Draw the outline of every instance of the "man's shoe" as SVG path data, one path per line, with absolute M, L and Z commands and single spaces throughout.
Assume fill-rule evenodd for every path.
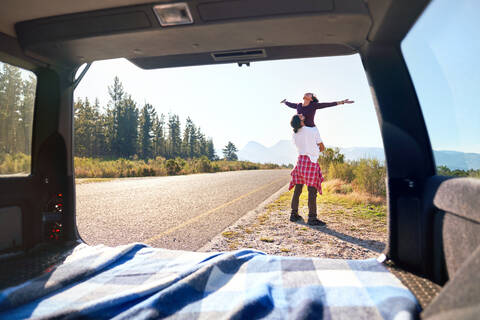
M 322 226 L 326 225 L 326 223 L 316 218 L 309 218 L 307 223 L 308 225 L 317 226 Z
M 290 217 L 290 221 L 293 222 L 300 221 L 298 220 L 303 220 L 303 218 L 297 213 L 291 213 Z

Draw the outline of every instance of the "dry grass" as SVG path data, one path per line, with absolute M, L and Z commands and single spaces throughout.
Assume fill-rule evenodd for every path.
M 245 228 L 244 231 L 245 233 L 250 234 L 254 232 L 253 230 L 249 228 Z
M 222 236 L 223 236 L 228 239 L 232 239 L 236 237 L 237 235 L 238 237 L 238 232 L 228 231 L 224 232 L 223 231 Z
M 387 203 L 385 197 L 374 195 L 364 192 L 355 191 L 351 184 L 345 182 L 339 179 L 335 179 L 326 181 L 322 185 L 322 189 L 325 196 L 331 196 L 333 195 L 344 202 L 348 202 L 352 204 L 361 205 L 370 205 L 383 206 Z
M 222 160 L 216 161 L 211 161 L 204 157 L 196 159 L 189 159 L 187 160 L 179 158 L 173 159 L 167 159 L 160 157 L 154 159 L 144 160 L 134 160 L 124 159 L 108 160 L 96 158 L 75 157 L 75 175 L 79 178 L 108 178 L 131 177 L 160 176 L 218 172 L 242 170 L 273 169 L 282 168 L 274 164 L 259 164 L 246 161 L 226 161 Z
M 113 178 L 82 178 L 78 179 L 75 179 L 75 184 L 79 185 L 80 184 L 96 183 L 101 182 L 107 182 L 113 180 Z
M 270 213 L 268 210 L 267 212 L 262 214 L 257 217 L 258 222 L 261 226 L 262 225 L 269 219 L 269 213 Z
M 18 173 L 26 174 L 30 173 L 31 160 L 31 156 L 21 153 L 12 154 L 0 153 L 0 174 L 20 174 Z

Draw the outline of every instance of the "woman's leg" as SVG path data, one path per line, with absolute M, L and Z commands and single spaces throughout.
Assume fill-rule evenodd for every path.
M 302 192 L 303 186 L 303 184 L 296 184 L 294 189 L 294 193 L 292 197 L 291 206 L 292 211 L 291 212 L 290 220 L 292 221 L 296 221 L 302 218 L 298 215 L 299 199 L 299 198 Z
M 308 224 L 313 225 L 324 225 L 326 224 L 322 221 L 317 219 L 317 206 L 316 202 L 317 194 L 317 189 L 314 187 L 308 186 L 308 205 L 309 211 L 308 220 Z

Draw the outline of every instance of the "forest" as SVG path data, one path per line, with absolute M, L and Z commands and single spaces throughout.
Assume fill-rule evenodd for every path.
M 0 62 L 0 155 L 4 154 L 8 154 L 12 155 L 17 153 L 30 154 L 31 146 L 31 137 L 33 117 L 33 110 L 36 86 L 36 78 L 33 73 L 22 71 L 20 68 L 6 64 Z
M 112 85 L 108 87 L 110 98 L 108 105 L 102 108 L 97 98 L 92 104 L 88 98 L 78 99 L 74 102 L 75 118 L 74 127 L 75 147 L 74 151 L 76 156 L 83 157 L 99 158 L 154 159 L 159 156 L 168 159 L 179 157 L 185 159 L 198 158 L 204 156 L 211 160 L 217 159 L 212 138 L 207 139 L 201 129 L 190 118 L 186 119 L 184 128 L 181 127 L 180 118 L 175 114 L 157 114 L 153 105 L 146 103 L 140 107 L 125 90 L 119 78 L 115 77 Z
M 206 172 L 279 168 L 276 164 L 259 164 L 243 161 L 237 161 L 237 147 L 230 141 L 222 150 L 222 161 L 216 153 L 212 138 L 207 138 L 198 125 L 188 117 L 182 127 L 178 114 L 157 114 L 154 106 L 148 103 L 140 105 L 125 90 L 119 78 L 115 77 L 111 86 L 107 87 L 110 98 L 107 104 L 102 106 L 97 98 L 92 102 L 87 98 L 74 100 L 74 143 L 75 171 L 77 177 L 116 177 L 183 174 Z M 31 159 L 33 114 L 35 98 L 36 78 L 33 73 L 8 64 L 0 63 L 0 174 L 29 174 Z

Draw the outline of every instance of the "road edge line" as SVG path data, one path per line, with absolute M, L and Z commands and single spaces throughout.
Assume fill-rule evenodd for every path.
M 249 211 L 234 222 L 230 225 L 225 228 L 215 236 L 199 249 L 195 250 L 197 252 L 206 252 L 206 250 L 210 250 L 210 246 L 214 243 L 219 242 L 223 237 L 222 233 L 232 228 L 236 228 L 238 225 L 247 223 L 254 220 L 258 215 L 260 213 L 264 211 L 267 205 L 278 199 L 282 194 L 288 191 L 288 187 L 290 183 L 289 182 L 283 186 L 278 190 L 266 199 L 255 208 Z

